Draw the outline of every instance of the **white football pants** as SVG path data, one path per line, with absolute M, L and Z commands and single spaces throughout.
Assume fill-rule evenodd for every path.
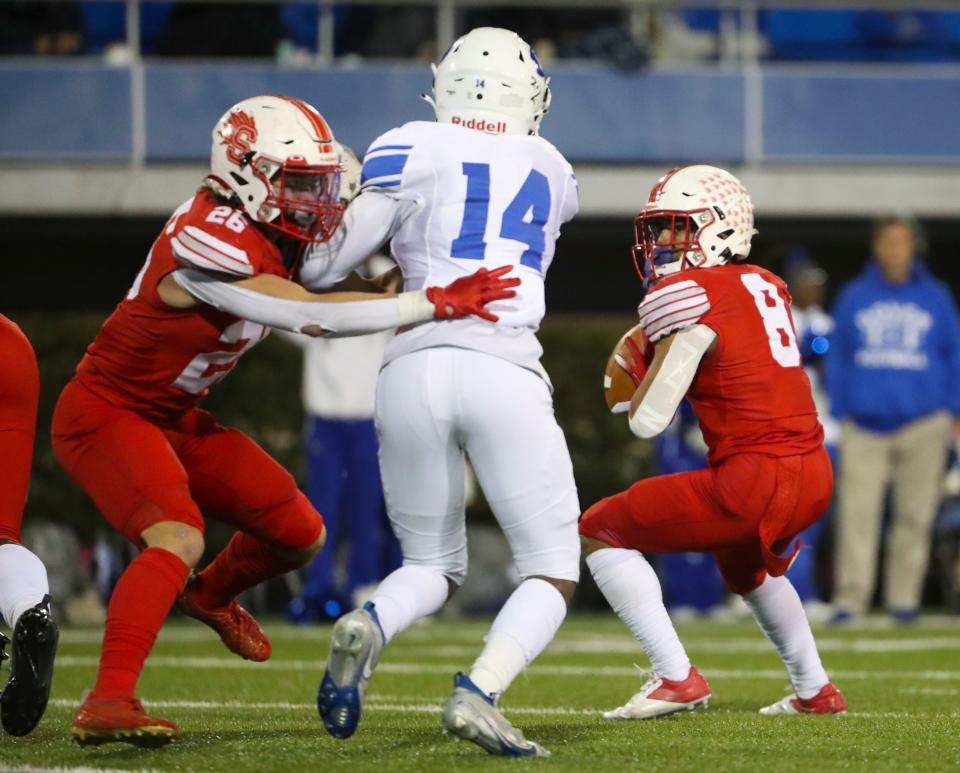
M 483 352 L 451 347 L 435 347 L 404 355 L 385 366 L 379 377 L 376 401 L 376 421 L 380 439 L 380 463 L 388 514 L 403 551 L 404 563 L 434 567 L 459 585 L 467 573 L 467 553 L 464 502 L 464 453 L 468 456 L 491 509 L 507 539 L 521 577 L 541 576 L 577 581 L 579 574 L 578 500 L 569 453 L 563 433 L 555 419 L 550 391 L 543 379 L 530 370 Z

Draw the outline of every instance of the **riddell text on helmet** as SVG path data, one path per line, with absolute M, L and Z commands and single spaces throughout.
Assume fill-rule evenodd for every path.
M 505 133 L 507 130 L 507 124 L 504 120 L 496 122 L 473 118 L 466 120 L 454 115 L 451 119 L 451 124 L 460 125 L 466 128 L 471 128 L 492 133 Z

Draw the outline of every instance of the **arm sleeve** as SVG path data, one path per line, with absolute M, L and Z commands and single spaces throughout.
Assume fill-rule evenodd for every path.
M 684 280 L 671 283 L 648 294 L 638 308 L 639 322 L 649 341 L 653 343 L 672 333 L 697 325 L 711 307 L 706 290 L 694 280 Z
M 298 273 L 298 282 L 308 289 L 315 290 L 329 287 L 342 280 L 374 253 L 393 235 L 404 221 L 418 209 L 420 205 L 417 199 L 395 195 L 373 189 L 358 196 L 349 206 L 339 227 L 330 241 L 313 246 L 305 256 Z
M 716 337 L 716 333 L 705 325 L 694 325 L 677 333 L 653 381 L 636 410 L 630 415 L 629 425 L 632 432 L 640 438 L 652 438 L 664 431 L 670 423 L 691 384 L 702 359 Z
M 176 282 L 194 297 L 220 310 L 244 319 L 283 330 L 299 332 L 306 326 L 318 326 L 331 333 L 342 335 L 358 335 L 385 330 L 432 319 L 434 314 L 434 306 L 426 297 L 426 291 L 406 293 L 391 298 L 338 302 L 324 301 L 321 295 L 316 301 L 298 301 L 277 298 L 226 282 L 192 269 L 179 269 L 172 274 Z

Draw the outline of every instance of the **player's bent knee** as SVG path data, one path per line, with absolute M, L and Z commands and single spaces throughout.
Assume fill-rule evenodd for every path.
M 147 528 L 141 534 L 141 540 L 147 547 L 164 549 L 176 555 L 188 566 L 192 568 L 198 564 L 204 552 L 204 538 L 201 530 L 188 524 L 177 521 L 162 521 Z
M 550 577 L 544 576 L 533 576 L 526 579 L 539 579 L 553 585 L 560 593 L 563 597 L 566 604 L 569 605 L 571 602 L 578 583 L 575 581 Z
M 585 554 L 604 547 L 628 547 L 620 540 L 616 523 L 621 512 L 618 502 L 615 497 L 608 497 L 587 509 L 580 518 L 578 525 L 578 529 L 581 540 L 581 546 Z
M 583 556 L 585 557 L 598 550 L 610 548 L 616 546 L 597 538 L 585 536 L 581 536 L 580 540 L 581 544 L 581 551 Z
M 326 531 L 325 527 L 321 527 L 320 535 L 315 541 L 304 548 L 290 548 L 282 546 L 273 546 L 273 552 L 292 565 L 298 567 L 306 565 L 314 559 L 321 551 L 325 545 L 326 537 Z

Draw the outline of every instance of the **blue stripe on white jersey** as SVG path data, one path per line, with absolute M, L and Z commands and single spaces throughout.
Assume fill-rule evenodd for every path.
M 378 187 L 383 188 L 399 186 L 402 173 L 408 158 L 408 154 L 394 152 L 398 150 L 409 150 L 413 146 L 396 146 L 387 145 L 371 149 L 365 157 L 361 175 L 361 188 Z

